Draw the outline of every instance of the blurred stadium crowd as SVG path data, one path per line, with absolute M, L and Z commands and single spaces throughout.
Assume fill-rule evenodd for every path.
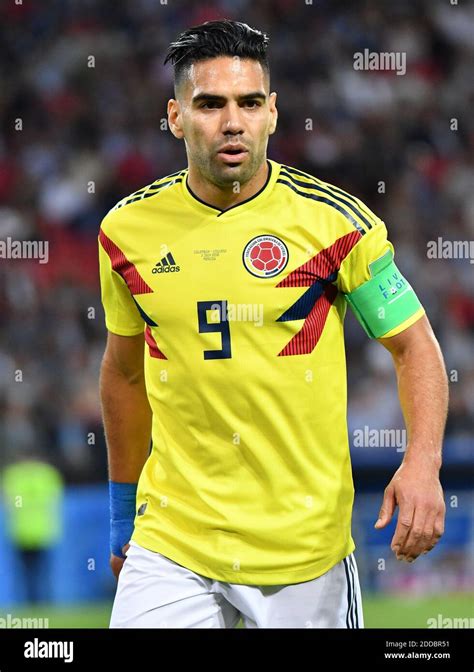
M 452 383 L 448 435 L 467 433 L 474 423 L 474 359 L 471 352 L 474 327 L 474 270 L 468 259 L 428 259 L 427 243 L 434 240 L 472 240 L 474 236 L 474 121 L 470 111 L 474 102 L 473 54 L 474 8 L 466 2 L 453 6 L 446 0 L 352 3 L 318 0 L 311 4 L 289 0 L 168 0 L 108 0 L 23 0 L 23 4 L 3 3 L 0 9 L 1 86 L 0 91 L 0 239 L 49 240 L 49 262 L 41 265 L 35 260 L 1 260 L 0 271 L 0 464 L 31 448 L 58 464 L 68 482 L 105 481 L 106 459 L 98 396 L 98 370 L 106 339 L 99 293 L 96 239 L 101 218 L 119 199 L 146 184 L 187 165 L 184 148 L 165 128 L 166 102 L 172 95 L 172 71 L 161 64 L 169 42 L 184 28 L 214 18 L 240 19 L 269 33 L 273 91 L 278 91 L 279 127 L 269 144 L 269 157 L 312 173 L 359 196 L 386 222 L 399 264 L 411 281 L 428 312 L 444 352 L 448 369 L 458 380 Z M 369 340 L 354 320 L 348 319 L 349 427 L 402 427 L 393 371 L 384 350 Z M 353 68 L 353 55 L 367 48 L 375 52 L 406 52 L 407 72 L 402 77 L 391 71 L 358 71 Z

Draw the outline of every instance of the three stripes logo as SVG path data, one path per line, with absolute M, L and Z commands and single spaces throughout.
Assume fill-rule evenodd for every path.
M 168 254 L 162 258 L 159 262 L 157 262 L 155 266 L 152 270 L 152 273 L 157 274 L 155 273 L 160 273 L 179 272 L 181 267 L 177 265 L 170 251 Z

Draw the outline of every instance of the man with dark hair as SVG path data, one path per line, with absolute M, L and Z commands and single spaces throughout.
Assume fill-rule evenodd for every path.
M 399 505 L 398 522 L 391 546 L 397 558 L 411 562 L 434 547 L 443 532 L 445 508 L 439 475 L 447 403 L 447 382 L 440 350 L 420 301 L 395 264 L 385 225 L 361 200 L 300 170 L 266 158 L 268 139 L 277 127 L 276 93 L 270 90 L 266 35 L 244 24 L 228 20 L 209 22 L 186 30 L 171 45 L 166 59 L 175 66 L 175 97 L 168 102 L 168 122 L 174 137 L 184 140 L 189 165 L 122 199 L 102 220 L 99 238 L 102 299 L 109 333 L 101 371 L 101 396 L 109 459 L 111 522 L 111 566 L 118 580 L 110 627 L 234 627 L 242 617 L 245 627 L 363 628 L 361 597 L 351 531 L 353 489 L 346 419 L 346 380 L 343 332 L 344 314 L 348 303 L 369 337 L 382 343 L 393 356 L 409 439 L 403 462 L 386 488 L 376 528 L 386 527 Z

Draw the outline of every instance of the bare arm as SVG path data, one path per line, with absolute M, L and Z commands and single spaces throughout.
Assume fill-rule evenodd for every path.
M 110 479 L 117 482 L 134 483 L 138 482 L 139 477 L 148 456 L 150 447 L 152 415 L 145 388 L 143 364 L 144 360 L 144 334 L 130 337 L 120 336 L 109 332 L 100 374 L 100 392 L 103 418 L 108 452 L 109 474 Z
M 403 332 L 390 338 L 377 339 L 392 355 L 397 376 L 400 403 L 408 432 L 408 444 L 402 464 L 385 490 L 383 502 L 376 528 L 383 528 L 390 522 L 397 504 L 399 508 L 398 522 L 391 546 L 398 559 L 404 559 L 410 562 L 432 549 L 444 532 L 445 503 L 439 479 L 439 472 L 442 460 L 442 444 L 448 404 L 448 383 L 441 351 L 427 318 L 425 316 Z
M 404 462 L 417 462 L 421 468 L 424 463 L 428 468 L 441 466 L 441 451 L 448 404 L 448 383 L 441 351 L 427 318 L 424 316 L 405 331 L 388 339 L 377 339 L 392 354 L 397 376 L 400 403 L 408 432 L 408 443 Z
M 152 414 L 147 397 L 144 378 L 144 334 L 130 337 L 120 336 L 109 332 L 100 374 L 100 393 L 104 426 L 108 452 L 109 480 L 120 483 L 137 483 L 141 472 L 149 454 Z M 110 566 L 117 579 L 125 559 L 111 552 Z M 122 555 L 127 552 L 129 544 L 125 543 L 122 547 Z

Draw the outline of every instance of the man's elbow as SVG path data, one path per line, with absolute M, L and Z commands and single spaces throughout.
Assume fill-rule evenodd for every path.
M 109 332 L 107 343 L 101 365 L 100 376 L 101 386 L 109 382 L 113 384 L 113 380 L 122 381 L 130 385 L 138 385 L 144 383 L 144 339 L 142 334 L 137 336 L 129 337 L 120 336 Z
M 426 354 L 431 352 L 433 357 L 443 360 L 441 349 L 438 341 L 433 331 L 427 316 L 423 315 L 422 317 L 409 327 L 400 333 L 388 338 L 381 338 L 377 339 L 392 355 L 395 359 L 403 361 L 408 357 L 418 356 L 423 352 Z

